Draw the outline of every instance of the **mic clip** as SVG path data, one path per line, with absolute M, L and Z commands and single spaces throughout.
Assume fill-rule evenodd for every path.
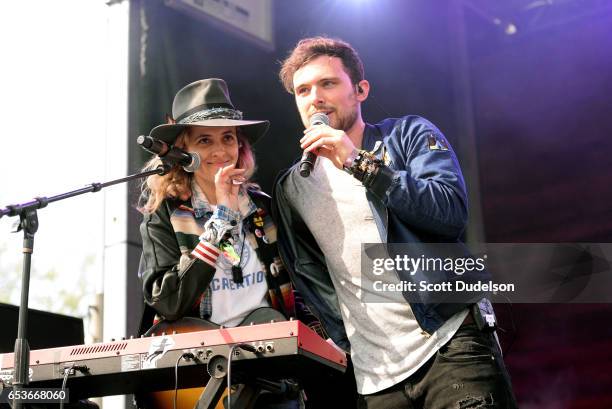
M 160 170 L 160 173 L 157 173 L 161 176 L 166 175 L 174 167 L 174 163 L 170 161 L 159 158 L 161 159 L 161 163 L 157 166 L 157 169 Z

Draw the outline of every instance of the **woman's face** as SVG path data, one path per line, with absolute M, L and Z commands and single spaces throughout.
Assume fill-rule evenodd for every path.
M 201 161 L 201 165 L 196 174 L 208 182 L 214 182 L 214 177 L 219 168 L 231 165 L 237 163 L 239 152 L 239 145 L 237 136 L 236 127 L 190 127 L 186 143 L 186 150 L 189 152 L 195 152 L 199 154 Z

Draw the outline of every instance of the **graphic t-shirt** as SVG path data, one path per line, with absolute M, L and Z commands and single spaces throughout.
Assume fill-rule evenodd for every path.
M 259 260 L 255 251 L 248 241 L 242 236 L 234 248 L 237 254 L 242 253 L 240 264 L 243 272 L 243 283 L 234 283 L 232 276 L 232 264 L 222 253 L 217 260 L 217 269 L 209 287 L 212 305 L 212 314 L 209 320 L 219 325 L 230 327 L 238 326 L 251 311 L 261 307 L 268 306 L 266 295 L 268 288 L 265 278 L 264 266 Z

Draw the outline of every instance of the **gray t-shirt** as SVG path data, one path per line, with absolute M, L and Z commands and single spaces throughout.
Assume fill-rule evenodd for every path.
M 319 157 L 309 178 L 304 178 L 293 171 L 283 183 L 291 205 L 299 212 L 324 254 L 337 295 L 347 335 L 351 344 L 351 356 L 354 366 L 358 393 L 371 394 L 392 386 L 410 376 L 453 336 L 468 313 L 467 309 L 458 313 L 450 319 L 431 336 L 421 330 L 408 303 L 399 303 L 396 298 L 389 297 L 388 302 L 365 303 L 361 301 L 363 288 L 372 288 L 372 282 L 362 282 L 361 271 L 361 243 L 382 243 L 372 215 L 363 185 L 347 173 L 336 168 L 327 158 Z M 379 277 L 386 283 L 399 282 L 398 278 L 390 274 Z M 384 293 L 377 293 L 377 297 L 384 297 Z

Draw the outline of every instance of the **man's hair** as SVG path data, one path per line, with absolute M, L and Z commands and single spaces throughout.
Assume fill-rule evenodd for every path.
M 319 37 L 306 38 L 299 41 L 296 46 L 282 63 L 281 69 L 279 73 L 279 77 L 285 88 L 289 93 L 293 93 L 293 77 L 296 71 L 317 57 L 325 55 L 339 58 L 342 62 L 345 71 L 348 75 L 354 85 L 364 79 L 364 71 L 363 64 L 356 51 L 351 45 L 339 39 L 330 38 L 318 36 Z

